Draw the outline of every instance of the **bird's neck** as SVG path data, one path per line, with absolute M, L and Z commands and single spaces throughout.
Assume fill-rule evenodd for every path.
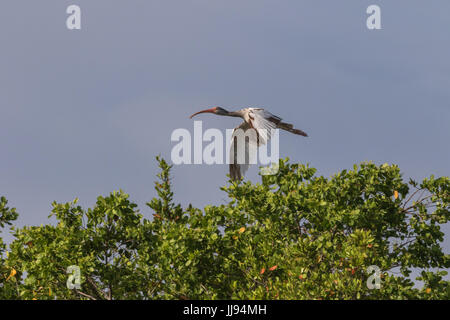
M 227 116 L 236 117 L 243 117 L 242 113 L 239 111 L 233 111 L 229 112 L 226 114 Z

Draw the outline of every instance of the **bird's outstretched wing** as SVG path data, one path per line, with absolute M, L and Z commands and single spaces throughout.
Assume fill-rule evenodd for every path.
M 233 134 L 231 138 L 230 155 L 230 162 L 229 166 L 230 174 L 230 178 L 233 180 L 240 180 L 248 169 L 251 162 L 253 162 L 257 154 L 256 151 L 259 145 L 258 131 L 254 130 L 253 131 L 254 134 L 248 134 L 251 133 L 247 130 L 252 130 L 250 125 L 244 121 L 243 123 L 234 129 Z M 243 133 L 247 133 L 248 138 L 240 136 Z
M 293 128 L 293 125 L 288 123 L 282 122 L 282 119 L 280 117 L 276 116 L 265 110 L 260 108 L 249 108 L 249 119 L 250 123 L 256 130 L 260 131 L 261 141 L 264 145 L 272 137 L 275 129 L 281 129 L 290 132 L 294 134 L 301 135 L 306 137 L 307 135 L 304 131 L 297 129 Z M 260 130 L 264 128 L 266 130 Z

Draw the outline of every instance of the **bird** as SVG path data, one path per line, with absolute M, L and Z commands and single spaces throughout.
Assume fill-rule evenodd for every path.
M 257 147 L 267 143 L 272 136 L 275 129 L 281 129 L 297 135 L 308 137 L 307 133 L 301 130 L 297 129 L 291 124 L 282 121 L 282 118 L 279 117 L 262 108 L 246 108 L 236 111 L 228 111 L 221 107 L 217 106 L 194 113 L 190 117 L 191 119 L 201 113 L 212 113 L 220 116 L 241 117 L 244 121 L 239 126 L 234 129 L 232 137 L 230 155 L 235 158 L 230 160 L 229 171 L 231 180 L 237 181 L 242 179 L 249 166 L 249 161 L 240 164 L 236 162 L 237 156 L 236 150 L 237 140 L 236 135 L 238 128 L 245 132 L 250 129 L 255 129 L 256 135 L 249 138 L 249 141 L 245 140 L 245 153 L 246 159 L 250 156 L 248 144 L 252 144 Z

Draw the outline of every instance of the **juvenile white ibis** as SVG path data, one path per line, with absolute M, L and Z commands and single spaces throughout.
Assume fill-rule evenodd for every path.
M 249 129 L 255 129 L 256 135 L 255 139 L 249 139 L 245 147 L 246 156 L 248 156 L 248 143 L 256 145 L 256 147 L 266 143 L 272 136 L 275 129 L 280 129 L 299 135 L 306 137 L 308 136 L 304 131 L 293 128 L 293 125 L 288 123 L 282 122 L 282 119 L 261 108 L 246 108 L 236 111 L 228 111 L 220 107 L 215 107 L 200 111 L 190 116 L 192 118 L 201 113 L 211 113 L 222 116 L 240 117 L 245 121 L 233 130 L 231 149 L 234 152 L 237 139 L 235 135 L 237 129 L 241 129 L 245 132 Z M 229 154 L 234 154 L 234 159 L 230 163 L 230 178 L 233 180 L 240 180 L 242 177 L 249 167 L 249 163 L 238 164 L 236 160 L 236 153 L 231 153 Z

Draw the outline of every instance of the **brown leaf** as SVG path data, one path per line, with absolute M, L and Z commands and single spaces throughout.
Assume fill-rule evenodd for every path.
M 162 220 L 162 217 L 158 214 L 156 213 L 152 215 L 154 216 L 154 217 L 158 219 Z

